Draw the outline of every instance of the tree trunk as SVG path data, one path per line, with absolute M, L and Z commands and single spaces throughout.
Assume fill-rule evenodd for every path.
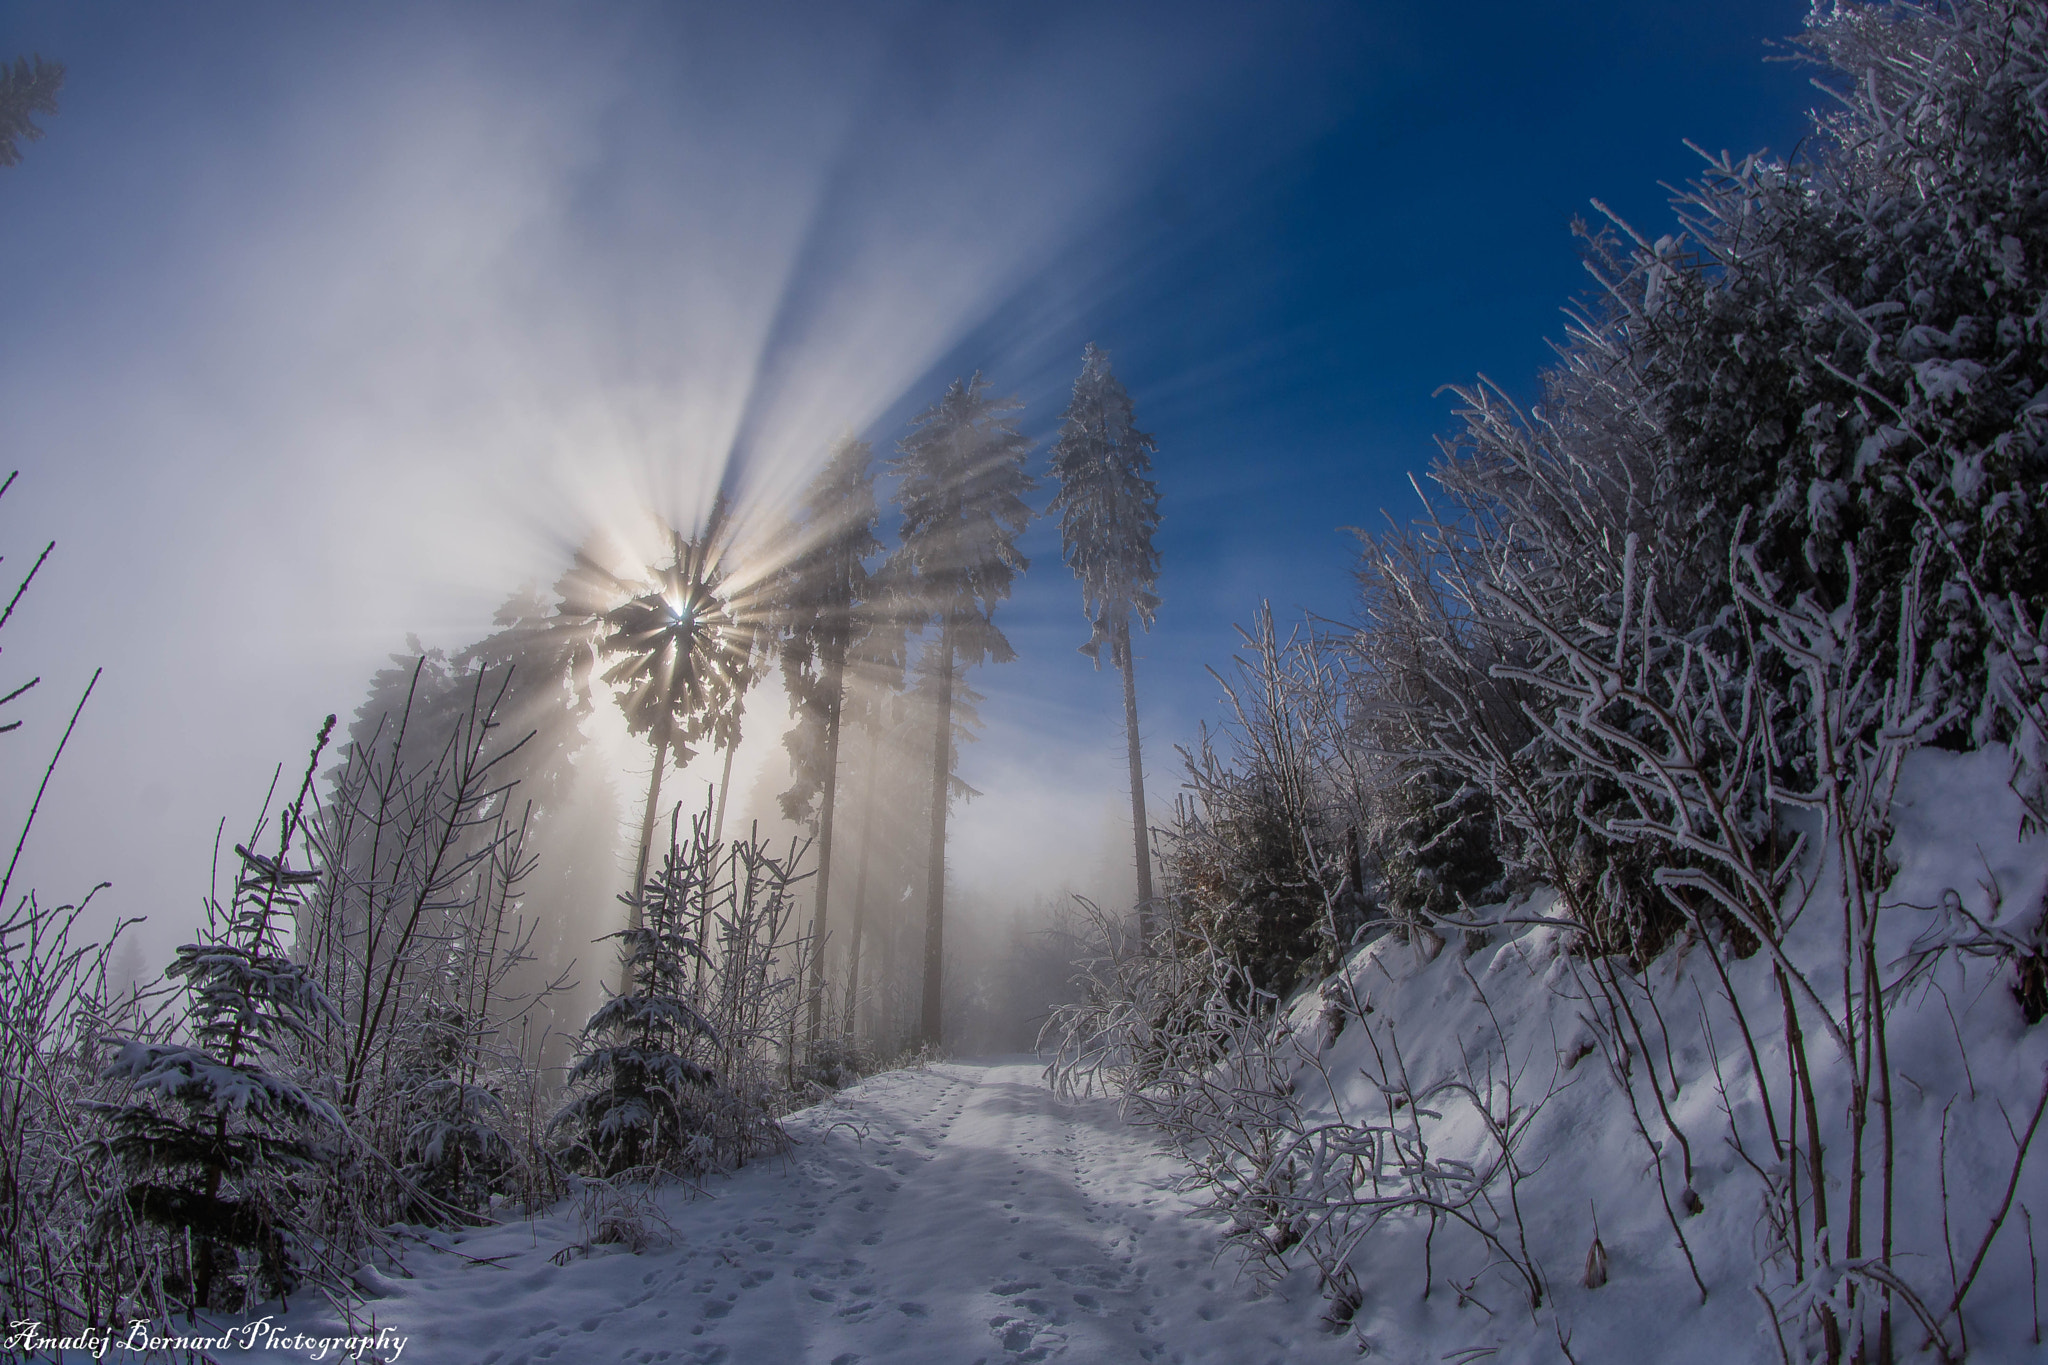
M 1149 937 L 1153 897 L 1148 825 L 1146 813 L 1130 626 L 1127 618 L 1119 629 L 1118 651 L 1123 680 L 1130 791 L 1134 827 L 1137 909 L 1141 944 Z
M 861 847 L 856 879 L 853 919 L 849 948 L 849 968 L 843 1015 L 843 1034 L 851 1040 L 854 1033 L 860 976 L 862 936 L 865 927 L 866 899 L 874 817 L 874 792 L 880 745 L 879 729 L 871 732 L 865 788 Z
M 714 821 L 714 843 L 722 842 L 722 830 L 727 804 L 733 762 L 738 740 L 736 735 L 725 752 Z
M 935 706 L 931 830 L 928 869 L 927 912 L 921 1038 L 934 1051 L 942 1046 L 942 999 L 945 848 L 951 756 L 951 709 L 954 661 L 952 621 L 950 615 L 942 620 L 940 642 L 940 670 Z
M 825 772 L 822 792 L 818 844 L 817 892 L 812 932 L 813 938 L 808 1010 L 808 1040 L 815 1046 L 821 1032 L 829 886 L 831 869 L 843 679 L 846 648 L 844 641 L 847 626 L 841 621 L 826 664 L 826 692 L 827 696 Z
M 659 732 L 645 809 L 635 872 L 628 902 L 628 931 L 638 931 L 642 926 L 642 903 L 659 800 L 663 770 L 666 764 L 669 746 L 668 727 L 664 724 L 658 727 Z M 631 989 L 630 970 L 622 961 L 620 994 L 628 993 Z

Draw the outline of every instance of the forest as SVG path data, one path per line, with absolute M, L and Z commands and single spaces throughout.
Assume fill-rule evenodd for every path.
M 1819 94 L 1794 156 L 1702 154 L 1665 233 L 1606 210 L 1576 230 L 1591 280 L 1529 402 L 1486 378 L 1454 386 L 1455 425 L 1416 484 L 1419 510 L 1356 533 L 1355 614 L 1343 621 L 1258 608 L 1215 670 L 1223 710 L 1168 762 L 1174 806 L 1147 812 L 1136 643 L 1164 611 L 1156 536 L 1172 469 L 1103 351 L 1091 345 L 1042 450 L 980 372 L 955 381 L 899 431 L 842 436 L 776 518 L 738 516 L 728 491 L 647 564 L 593 535 L 548 590 L 514 592 L 481 640 L 394 656 L 353 712 L 314 726 L 246 829 L 222 825 L 205 929 L 156 974 L 125 981 L 87 898 L 56 905 L 0 879 L 0 1319 L 66 1328 L 233 1319 L 312 1300 L 352 1324 L 420 1238 L 578 1210 L 562 1260 L 660 1247 L 653 1202 L 825 1142 L 846 1095 L 968 1054 L 1038 1049 L 1050 1088 L 1073 1106 L 1106 1100 L 1136 1140 L 1162 1145 L 1249 1286 L 1312 1286 L 1319 1350 L 1449 1359 L 2021 1360 L 2042 1341 L 2033 1202 L 2048 1203 L 2037 1135 L 2048 1104 L 2048 468 L 2048 17 L 2021 0 L 1816 8 L 1794 54 Z M 949 815 L 976 794 L 959 767 L 979 728 L 975 671 L 1017 657 L 997 618 L 1028 563 L 1018 538 L 1043 516 L 1080 588 L 1082 653 L 1122 691 L 1135 898 L 1075 898 L 1043 932 L 975 942 L 948 894 Z M 0 165 L 13 165 L 56 109 L 63 68 L 34 58 L 0 82 Z M 783 728 L 777 824 L 728 799 L 743 726 Z M 602 714 L 646 754 L 645 789 L 624 797 L 587 733 Z M 1052 1351 L 1052 1317 L 991 1323 L 1014 1359 Z M 721 778 L 679 797 L 681 767 L 703 755 Z M 788 718 L 757 705 L 776 677 Z

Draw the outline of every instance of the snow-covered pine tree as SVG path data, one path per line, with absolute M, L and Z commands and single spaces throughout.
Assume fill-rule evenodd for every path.
M 798 723 L 784 737 L 796 781 L 779 799 L 785 817 L 805 823 L 815 819 L 819 863 L 811 934 L 814 942 L 807 1002 L 807 1038 L 814 1049 L 820 1040 L 841 731 L 846 707 L 848 663 L 858 640 L 888 629 L 876 617 L 866 560 L 883 548 L 874 533 L 878 521 L 871 445 L 848 437 L 839 442 L 827 464 L 803 495 L 800 525 L 792 529 L 797 548 L 773 587 L 784 686 Z
M 320 1132 L 340 1124 L 333 1106 L 299 1082 L 267 1066 L 289 1055 L 334 1008 L 280 942 L 280 929 L 320 873 L 291 867 L 294 840 L 302 832 L 318 762 L 337 720 L 327 717 L 296 798 L 281 813 L 276 854 L 254 852 L 261 828 L 235 850 L 238 866 L 228 907 L 210 897 L 205 938 L 180 948 L 166 976 L 184 982 L 188 1013 L 185 1043 L 126 1040 L 104 1075 L 129 1083 L 128 1099 L 103 1108 L 112 1136 L 94 1142 L 91 1154 L 114 1160 L 134 1177 L 122 1195 L 132 1214 L 169 1234 L 171 1258 L 184 1261 L 182 1279 L 189 1315 L 204 1307 L 235 1311 L 253 1290 L 281 1296 L 297 1283 L 289 1243 L 288 1181 L 324 1161 Z
M 1148 630 L 1161 600 L 1155 591 L 1160 559 L 1151 541 L 1159 523 L 1158 487 L 1149 476 L 1156 440 L 1135 428 L 1131 399 L 1111 369 L 1108 355 L 1089 343 L 1059 435 L 1052 449 L 1052 469 L 1059 486 L 1048 511 L 1060 514 L 1064 558 L 1082 583 L 1084 613 L 1091 622 L 1091 639 L 1080 648 L 1100 666 L 1104 649 L 1122 674 L 1140 931 L 1150 914 L 1153 892 L 1131 635 L 1133 616 Z
M 612 936 L 621 941 L 629 989 L 603 1003 L 582 1030 L 588 1049 L 569 1072 L 571 1095 L 550 1126 L 568 1131 L 570 1162 L 607 1178 L 630 1171 L 706 1165 L 710 1138 L 703 1099 L 720 1085 L 699 1049 L 724 1045 L 715 1027 L 696 1006 L 700 995 L 692 982 L 710 962 L 695 924 L 714 899 L 722 855 L 706 814 L 694 818 L 689 848 L 680 847 L 673 819 L 669 847 L 662 866 L 632 898 L 641 908 L 640 922 Z
M 991 618 L 995 605 L 1009 596 L 1015 575 L 1029 566 L 1014 544 L 1033 513 L 1023 496 L 1037 485 L 1023 468 L 1030 444 L 1016 429 L 1012 415 L 1023 406 L 1017 398 L 990 398 L 987 383 L 978 372 L 968 381 L 955 380 L 942 399 L 917 417 L 890 469 L 900 477 L 897 497 L 903 516 L 898 562 L 904 581 L 914 583 L 917 616 L 938 622 L 934 680 L 931 829 L 927 873 L 927 924 L 921 1021 L 923 1041 L 935 1048 L 942 1043 L 944 868 L 948 788 L 952 767 L 953 687 L 956 670 L 987 661 L 1006 662 L 1016 655 Z
M 630 585 L 611 579 L 632 594 L 595 618 L 601 629 L 600 651 L 619 660 L 603 674 L 603 681 L 619 688 L 618 701 L 626 716 L 629 733 L 652 739 L 655 751 L 631 893 L 636 896 L 646 884 L 663 773 L 672 753 L 689 758 L 690 746 L 708 738 L 730 756 L 739 740 L 739 717 L 745 691 L 753 679 L 754 631 L 733 616 L 723 592 L 721 554 L 725 504 L 722 497 L 704 534 L 693 541 L 671 532 L 672 562 L 656 572 L 653 582 Z M 641 924 L 640 912 L 629 899 L 629 929 Z M 730 774 L 720 787 L 720 817 Z

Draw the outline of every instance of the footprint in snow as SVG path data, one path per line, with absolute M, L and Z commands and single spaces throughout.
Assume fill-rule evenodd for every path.
M 998 1315 L 989 1320 L 990 1329 L 1007 1351 L 1020 1352 L 1029 1347 L 1038 1330 L 1038 1325 L 1027 1320 Z
M 929 1313 L 927 1306 L 921 1303 L 912 1301 L 906 1301 L 898 1305 L 899 1311 L 910 1318 L 921 1319 L 928 1317 Z

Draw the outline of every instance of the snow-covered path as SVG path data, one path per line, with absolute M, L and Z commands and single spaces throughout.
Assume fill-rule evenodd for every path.
M 1217 1259 L 1218 1226 L 1192 1217 L 1192 1200 L 1169 1189 L 1176 1163 L 1119 1120 L 1109 1102 L 1062 1103 L 1047 1091 L 1034 1058 L 946 1063 L 878 1076 L 791 1121 L 795 1150 L 710 1185 L 711 1198 L 665 1203 L 673 1244 L 635 1256 L 605 1246 L 556 1266 L 552 1257 L 581 1238 L 574 1213 L 469 1235 L 457 1255 L 420 1249 L 374 1307 L 377 1322 L 411 1337 L 404 1359 L 484 1365 L 594 1361 L 840 1365 L 923 1362 L 963 1365 L 1034 1361 L 1261 1362 L 1356 1359 L 1356 1349 L 1316 1328 L 1320 1305 L 1307 1284 L 1258 1300 L 1230 1254 Z

